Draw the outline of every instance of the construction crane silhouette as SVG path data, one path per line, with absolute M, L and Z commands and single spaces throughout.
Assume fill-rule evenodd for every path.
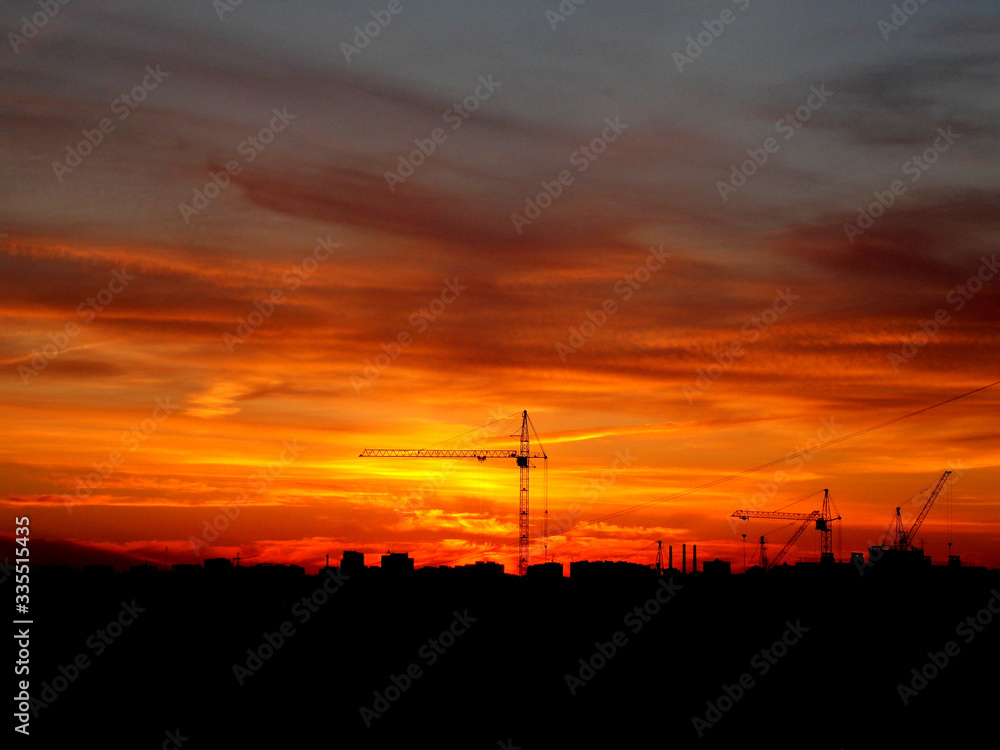
M 821 561 L 829 563 L 834 562 L 833 547 L 833 522 L 841 520 L 840 516 L 832 517 L 829 495 L 829 489 L 824 489 L 823 511 L 814 511 L 808 514 L 778 511 L 772 512 L 768 511 L 738 510 L 731 514 L 731 517 L 739 518 L 745 521 L 751 518 L 760 518 L 790 520 L 814 521 L 816 530 L 821 531 Z M 802 533 L 796 534 L 796 538 Z
M 233 558 L 229 558 L 230 561 L 235 561 L 236 567 L 240 567 L 241 560 L 252 559 L 259 557 L 261 555 L 247 556 L 241 557 L 239 553 Z
M 832 524 L 834 521 L 841 520 L 839 514 L 837 518 L 833 518 L 830 507 L 829 490 L 824 488 L 824 497 L 822 509 L 822 519 L 817 525 L 817 529 L 821 531 L 821 562 L 834 563 L 833 544 L 833 529 Z
M 766 545 L 764 536 L 760 537 L 761 550 L 760 551 L 760 567 L 765 571 L 771 570 L 779 565 L 787 553 L 811 524 L 818 520 L 815 515 L 818 512 L 813 512 L 805 519 L 774 558 L 769 561 L 766 554 Z
M 530 459 L 548 459 L 526 410 L 522 414 L 522 422 L 520 434 L 510 436 L 520 438 L 518 450 L 485 449 L 364 449 L 359 457 L 380 458 L 474 458 L 483 463 L 487 458 L 514 458 L 519 469 L 520 478 L 519 499 L 518 576 L 525 575 L 528 567 L 529 533 L 529 481 Z M 529 438 L 529 427 L 539 444 L 539 452 L 532 453 Z
M 731 516 L 745 521 L 751 518 L 759 518 L 785 520 L 798 520 L 804 522 L 774 560 L 772 560 L 769 567 L 766 563 L 766 554 L 764 548 L 764 537 L 761 537 L 761 560 L 760 567 L 767 569 L 775 566 L 810 524 L 815 524 L 816 529 L 825 534 L 830 524 L 825 523 L 820 511 L 813 511 L 809 513 L 797 513 L 778 511 L 773 512 L 767 511 L 737 510 Z
M 905 551 L 914 549 L 913 541 L 919 528 L 930 511 L 931 507 L 942 490 L 952 472 L 948 470 L 943 473 L 908 532 L 904 531 L 903 521 L 900 512 L 900 507 L 896 508 L 894 541 L 893 548 L 899 551 Z

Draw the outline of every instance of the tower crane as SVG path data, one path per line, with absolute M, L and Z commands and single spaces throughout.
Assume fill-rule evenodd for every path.
M 359 457 L 380 458 L 475 458 L 481 462 L 489 458 L 514 458 L 519 469 L 520 479 L 519 496 L 518 576 L 525 576 L 528 565 L 529 535 L 529 479 L 530 459 L 548 459 L 540 444 L 537 452 L 532 452 L 529 437 L 529 430 L 534 433 L 537 441 L 537 434 L 526 410 L 523 410 L 519 445 L 516 450 L 488 449 L 364 449 Z
M 913 541 L 919 528 L 930 511 L 931 507 L 942 490 L 952 472 L 948 470 L 942 474 L 923 507 L 908 532 L 905 532 L 899 506 L 896 509 L 894 543 L 893 548 L 899 551 L 913 550 Z
M 768 511 L 736 510 L 731 516 L 745 521 L 751 518 L 762 518 L 788 520 L 814 521 L 816 530 L 821 532 L 821 562 L 833 563 L 834 559 L 833 550 L 833 522 L 841 520 L 841 516 L 833 517 L 830 504 L 829 490 L 825 488 L 822 512 L 814 511 L 808 514 L 778 511 L 772 512 Z

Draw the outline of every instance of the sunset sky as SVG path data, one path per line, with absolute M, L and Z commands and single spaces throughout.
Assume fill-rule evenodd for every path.
M 362 448 L 514 447 L 526 408 L 549 458 L 532 472 L 532 560 L 539 563 L 546 486 L 552 558 L 654 560 L 656 543 L 698 545 L 699 562 L 721 556 L 742 571 L 742 529 L 729 518 L 735 509 L 818 511 L 826 487 L 843 518 L 836 543 L 843 558 L 877 540 L 900 505 L 916 513 L 943 470 L 955 472 L 918 535 L 935 562 L 945 562 L 949 539 L 964 562 L 1000 566 L 998 386 L 804 456 L 699 490 L 695 488 L 1000 380 L 1000 179 L 997 168 L 1000 10 L 994 2 L 860 3 L 743 0 L 703 2 L 324 2 L 72 2 L 62 5 L 15 0 L 0 9 L 0 306 L 0 494 L 12 536 L 14 516 L 29 515 L 37 562 L 61 562 L 190 562 L 221 556 L 318 566 L 356 548 L 374 565 L 386 550 L 411 553 L 419 566 L 498 560 L 516 572 L 518 472 L 512 460 L 359 459 Z M 777 551 L 794 530 L 783 521 L 749 524 L 747 556 L 762 533 Z M 818 534 L 807 531 L 787 560 L 819 556 Z M 225 512 L 232 518 L 208 541 L 205 530 Z

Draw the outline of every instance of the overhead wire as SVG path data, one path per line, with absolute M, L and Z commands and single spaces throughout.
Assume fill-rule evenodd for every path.
M 853 432 L 847 435 L 829 440 L 814 447 L 805 449 L 785 456 L 688 489 L 671 494 L 586 521 L 580 522 L 559 531 L 560 535 L 565 535 L 572 530 L 596 524 L 650 507 L 657 505 L 667 500 L 682 497 L 732 480 L 804 455 L 814 453 L 827 447 L 841 443 L 886 427 L 1000 385 L 1000 379 L 990 383 L 882 422 Z M 510 547 L 514 544 L 510 542 L 495 546 L 495 552 Z M 476 552 L 452 559 L 457 562 L 476 554 Z M 517 414 L 516 412 L 503 419 L 509 419 Z M 494 420 L 491 424 L 502 420 Z
M 657 505 L 667 500 L 682 497 L 723 483 L 787 461 L 863 435 L 899 422 L 988 389 L 1000 384 L 1000 379 L 989 384 L 949 398 L 934 404 L 859 430 L 838 438 L 831 439 L 812 448 L 808 448 L 718 479 L 713 480 L 691 488 L 668 495 L 586 521 L 580 522 L 563 530 L 563 534 L 574 529 L 599 523 Z

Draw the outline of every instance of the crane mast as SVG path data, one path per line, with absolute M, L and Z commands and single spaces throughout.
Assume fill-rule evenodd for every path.
M 523 415 L 519 452 L 517 458 L 520 479 L 519 498 L 518 576 L 526 575 L 528 565 L 529 543 L 529 465 L 530 451 L 527 410 L 524 410 Z
M 834 561 L 833 546 L 833 531 L 832 522 L 840 519 L 839 515 L 835 520 L 832 516 L 829 495 L 829 490 L 825 488 L 822 510 L 822 523 L 817 525 L 821 532 L 821 562 L 831 563 Z

